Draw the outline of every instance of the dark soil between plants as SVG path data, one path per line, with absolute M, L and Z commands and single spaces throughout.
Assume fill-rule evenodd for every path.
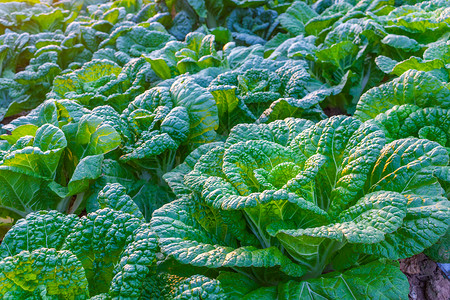
M 30 112 L 28 111 L 23 111 L 17 114 L 12 116 L 6 117 L 2 120 L 1 121 L 0 123 L 4 125 L 5 125 L 9 123 L 13 120 L 19 117 L 27 115 Z
M 403 273 L 407 276 L 410 286 L 409 299 L 416 300 L 450 300 L 450 281 L 436 263 L 423 254 L 422 253 L 409 258 L 400 260 L 400 267 Z
M 344 111 L 337 107 L 335 107 L 327 106 L 323 108 L 324 113 L 329 117 L 337 115 L 349 115 L 344 112 Z

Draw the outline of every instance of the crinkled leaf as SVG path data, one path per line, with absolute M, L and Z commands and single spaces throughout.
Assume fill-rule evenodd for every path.
M 120 255 L 126 245 L 127 239 L 140 224 L 142 222 L 128 214 L 125 214 L 106 208 L 89 214 L 85 217 L 81 218 L 63 244 L 62 249 L 71 251 L 81 262 L 85 271 L 89 286 L 90 293 L 95 295 L 99 293 L 108 291 L 110 283 L 113 277 L 113 272 L 114 266 L 117 262 Z
M 291 281 L 280 286 L 278 290 L 278 299 L 290 299 L 294 298 L 303 299 L 326 299 L 347 298 L 351 299 L 363 297 L 370 295 L 375 298 L 384 299 L 406 299 L 409 291 L 409 285 L 406 277 L 400 270 L 398 266 L 388 263 L 373 262 L 368 264 L 351 269 L 343 273 L 333 272 L 318 278 L 299 282 Z
M 357 105 L 355 116 L 364 121 L 374 118 L 380 113 L 384 112 L 396 105 L 409 104 L 414 104 L 420 107 L 440 106 L 442 108 L 450 108 L 450 91 L 448 87 L 433 76 L 423 71 L 409 70 L 398 78 L 394 80 L 371 89 L 362 95 Z
M 41 211 L 28 214 L 25 219 L 20 219 L 14 226 L 5 236 L 0 247 L 0 255 L 3 259 L 8 256 L 13 256 L 24 250 L 31 252 L 40 248 L 51 248 L 60 249 L 66 237 L 73 229 L 74 225 L 78 222 L 78 218 L 74 215 L 68 215 L 55 211 Z
M 181 78 L 174 82 L 170 89 L 170 92 L 175 105 L 180 106 L 184 106 L 187 110 L 189 115 L 190 129 L 190 134 L 188 140 L 190 143 L 199 144 L 212 141 L 215 136 L 215 130 L 218 126 L 217 106 L 215 104 L 214 97 L 205 89 L 186 78 Z
M 7 298 L 12 297 L 14 298 L 18 296 L 23 299 L 34 296 L 39 298 L 39 293 L 33 293 L 39 291 L 42 285 L 45 293 L 49 296 L 60 297 L 70 299 L 87 299 L 89 294 L 88 287 L 88 283 L 84 274 L 83 267 L 77 257 L 69 251 L 57 251 L 54 249 L 41 248 L 31 252 L 27 251 L 23 251 L 11 257 L 8 257 L 0 261 L 0 283 L 0 295 Z
M 107 207 L 115 210 L 124 212 L 136 217 L 137 218 L 142 220 L 143 216 L 139 209 L 132 199 L 129 195 L 127 195 L 125 187 L 118 183 L 109 183 L 100 191 L 98 197 L 98 201 L 100 208 L 105 208 Z

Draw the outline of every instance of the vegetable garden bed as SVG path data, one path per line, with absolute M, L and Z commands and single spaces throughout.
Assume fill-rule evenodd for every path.
M 0 2 L 0 241 L 0 299 L 409 299 L 450 299 L 450 281 L 436 263 L 450 263 L 449 227 L 450 223 L 450 0 L 375 0 L 316 1 L 278 0 L 74 0 L 50 1 L 29 0 Z

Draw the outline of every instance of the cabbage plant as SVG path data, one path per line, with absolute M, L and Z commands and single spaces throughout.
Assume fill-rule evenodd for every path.
M 220 131 L 228 132 L 234 125 L 244 122 L 268 122 L 289 117 L 301 117 L 317 121 L 326 117 L 319 104 L 329 96 L 339 94 L 345 85 L 347 80 L 346 76 L 338 85 L 332 86 L 323 83 L 310 74 L 307 64 L 303 61 L 280 60 L 275 61 L 250 54 L 244 61 L 241 66 L 220 74 L 210 83 L 208 89 L 214 97 L 219 111 Z M 234 55 L 241 49 L 238 47 L 233 49 L 229 55 L 229 59 L 234 59 Z
M 147 85 L 145 76 L 147 70 L 151 67 L 142 59 L 135 59 L 130 61 L 122 68 L 114 62 L 106 59 L 102 60 L 94 59 L 87 63 L 80 69 L 56 77 L 54 81 L 52 91 L 46 96 L 50 99 L 68 99 L 75 100 L 88 108 L 109 104 L 117 110 L 122 111 L 134 97 L 142 93 Z
M 212 295 L 212 299 L 219 299 L 223 293 L 217 281 L 200 275 L 185 278 L 161 272 L 157 273 L 156 267 L 158 246 L 156 236 L 147 223 L 143 220 L 143 216 L 130 197 L 123 193 L 123 187 L 117 183 L 106 186 L 99 194 L 100 209 L 80 218 L 75 215 L 68 215 L 55 211 L 41 211 L 29 214 L 26 218 L 22 219 L 8 232 L 0 246 L 0 296 L 4 298 L 27 299 L 37 298 L 74 299 L 111 299 L 124 298 L 128 299 L 157 298 L 185 299 L 191 297 Z
M 388 141 L 410 137 L 415 137 L 434 141 L 445 147 L 450 155 L 450 105 L 449 101 L 450 91 L 445 82 L 440 81 L 440 72 L 425 72 L 412 69 L 405 72 L 399 77 L 389 82 L 374 88 L 363 94 L 358 104 L 355 116 L 362 120 L 368 120 L 379 126 L 384 132 Z M 450 240 L 450 229 L 446 235 L 434 246 L 426 251 L 427 255 L 440 262 L 450 262 L 450 258 L 446 250 Z M 448 165 L 434 171 L 436 176 L 445 190 L 445 196 L 450 200 L 450 166 Z M 441 50 L 435 49 L 434 52 L 441 53 L 446 50 L 441 48 Z
M 230 298 L 265 296 L 272 299 L 299 297 L 305 299 L 367 296 L 391 299 L 404 298 L 408 293 L 408 282 L 396 266 L 388 261 L 414 255 L 433 245 L 446 231 L 449 225 L 450 203 L 444 196 L 444 190 L 433 173 L 448 164 L 449 156 L 447 150 L 436 142 L 414 138 L 398 139 L 388 143 L 382 130 L 372 122 L 363 123 L 354 117 L 336 116 L 315 124 L 310 121 L 292 118 L 265 124 L 241 124 L 234 127 L 226 141 L 201 147 L 190 155 L 183 164 L 164 176 L 179 198 L 156 211 L 151 221 L 152 227 L 158 236 L 162 252 L 182 264 L 221 271 L 219 277 Z
M 187 35 L 184 42 L 174 41 L 169 41 L 162 49 L 151 52 L 149 55 L 143 55 L 151 65 L 154 72 L 162 79 L 168 79 L 188 72 L 192 74 L 204 69 L 211 67 L 219 67 L 221 64 L 222 58 L 215 48 L 215 39 L 214 35 L 208 35 L 198 32 L 192 32 Z
M 31 212 L 46 209 L 55 209 L 59 211 L 72 213 L 79 209 L 83 201 L 84 193 L 88 191 L 90 184 L 102 175 L 102 165 L 106 155 L 118 147 L 121 143 L 121 138 L 119 134 L 111 125 L 107 124 L 100 118 L 69 101 L 63 101 L 59 103 L 48 101 L 42 105 L 30 115 L 17 119 L 8 126 L 10 134 L 0 135 L 0 180 L 2 184 L 0 203 L 0 214 L 12 217 L 24 217 Z

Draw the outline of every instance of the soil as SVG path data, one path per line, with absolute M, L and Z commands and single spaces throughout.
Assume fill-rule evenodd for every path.
M 346 115 L 348 114 L 340 109 L 341 108 L 328 106 L 324 108 L 323 109 L 324 113 L 329 117 L 337 115 Z
M 12 116 L 6 117 L 0 122 L 1 124 L 5 125 L 9 123 L 13 120 L 19 117 L 27 115 L 30 112 L 28 111 L 24 111 L 22 112 Z
M 403 273 L 407 276 L 410 286 L 409 299 L 416 300 L 450 300 L 450 281 L 436 263 L 423 254 L 419 254 L 409 258 L 400 260 L 400 267 Z
M 9 230 L 11 227 L 14 220 L 10 218 L 0 218 L 0 244 L 3 239 L 5 235 Z

